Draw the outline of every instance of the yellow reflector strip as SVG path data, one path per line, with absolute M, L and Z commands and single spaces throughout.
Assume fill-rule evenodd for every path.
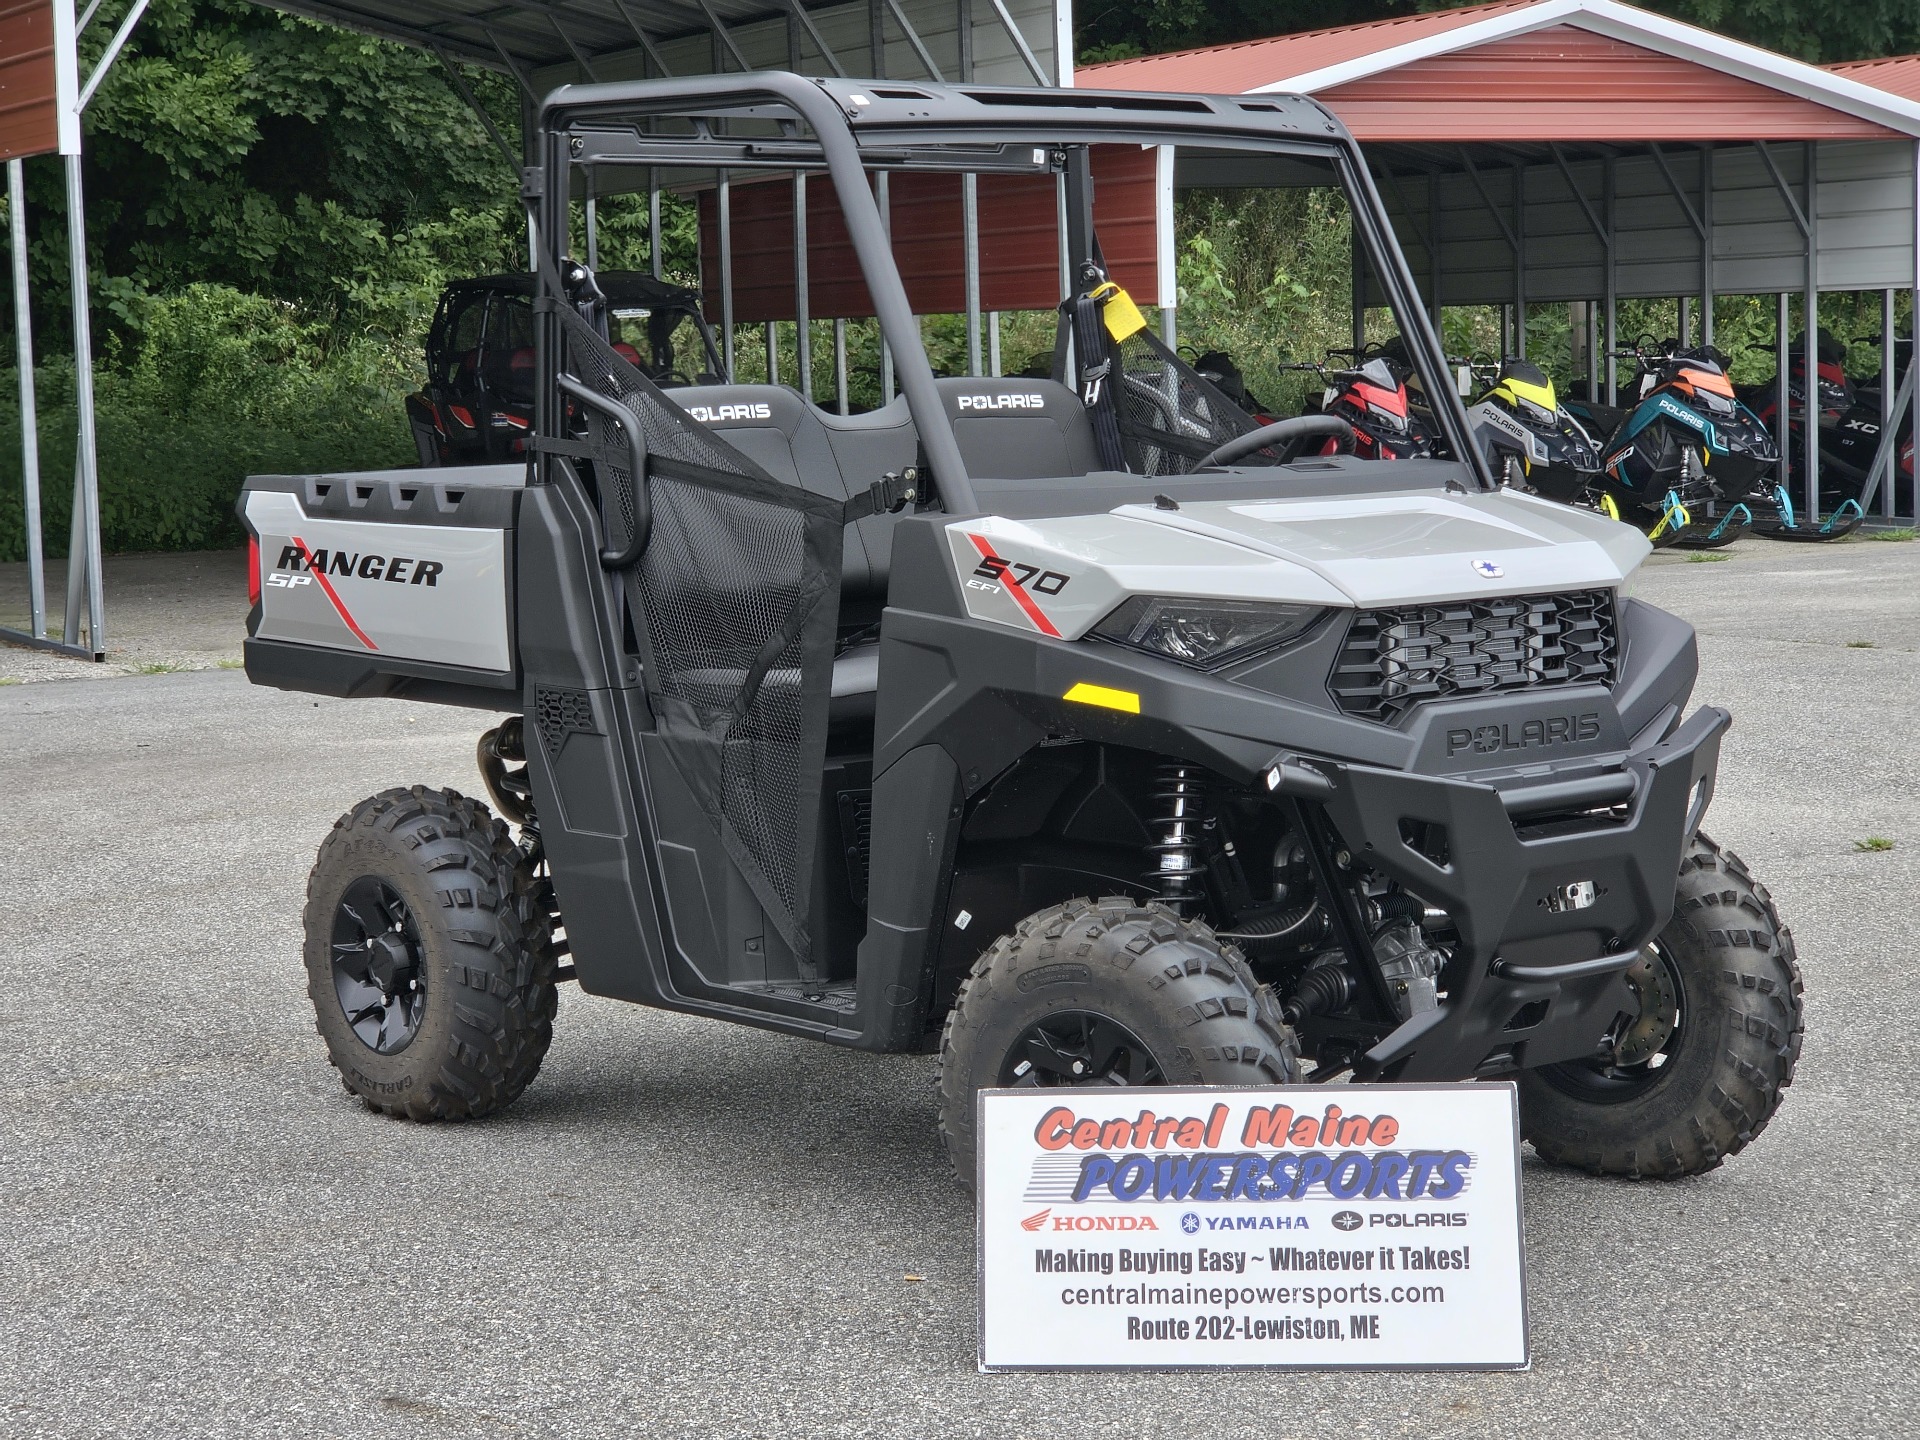
M 1140 701 L 1138 693 L 1082 682 L 1078 682 L 1062 697 L 1068 701 L 1103 707 L 1132 714 L 1140 714 Z

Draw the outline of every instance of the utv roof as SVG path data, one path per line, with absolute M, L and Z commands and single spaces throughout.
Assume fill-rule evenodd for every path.
M 610 270 L 596 272 L 595 279 L 610 303 L 615 305 L 677 303 L 699 309 L 700 297 L 697 291 L 670 283 L 639 271 Z M 530 272 L 517 272 L 452 281 L 446 287 L 447 293 L 494 292 L 532 296 L 536 291 L 535 276 Z
M 571 120 L 591 128 L 597 111 L 613 117 L 648 113 L 705 115 L 776 120 L 792 109 L 824 120 L 823 105 L 837 111 L 862 150 L 990 142 L 997 136 L 1066 144 L 1096 142 L 1260 145 L 1277 141 L 1353 142 L 1341 121 L 1312 98 L 1282 94 L 1226 95 L 1162 94 L 804 78 L 787 72 L 767 71 L 560 87 L 542 106 L 542 125 L 563 127 Z M 733 141 L 741 165 L 805 162 L 806 141 L 783 139 L 771 142 Z M 648 136 L 654 147 L 728 147 L 727 139 L 703 130 L 694 137 Z M 930 157 L 915 153 L 916 165 Z

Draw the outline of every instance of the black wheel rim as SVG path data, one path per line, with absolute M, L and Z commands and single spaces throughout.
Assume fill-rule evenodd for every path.
M 1626 973 L 1627 983 L 1639 1002 L 1638 1010 L 1610 1035 L 1595 1058 L 1541 1068 L 1540 1074 L 1557 1088 L 1574 1097 L 1596 1103 L 1621 1103 L 1641 1098 L 1668 1076 L 1683 1044 L 1688 1008 L 1678 969 L 1656 941 Z
M 427 984 L 418 925 L 408 906 L 391 886 L 376 877 L 361 877 L 348 886 L 337 905 L 331 936 L 331 964 L 336 997 L 351 1030 L 373 1052 L 387 1056 L 403 1050 L 418 1033 L 425 1013 Z
M 1160 1065 L 1145 1044 L 1123 1024 L 1094 1012 L 1067 1010 L 1052 1013 L 1027 1028 L 1010 1047 L 1000 1069 L 998 1083 L 1001 1088 L 1029 1088 L 1160 1085 L 1166 1083 Z

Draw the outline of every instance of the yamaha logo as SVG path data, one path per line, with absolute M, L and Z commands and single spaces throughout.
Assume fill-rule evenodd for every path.
M 1038 410 L 1046 408 L 1044 396 L 1036 392 L 996 394 L 960 395 L 957 399 L 957 408 L 963 411 Z
M 1489 560 L 1478 559 L 1471 562 L 1472 567 L 1476 574 L 1487 579 L 1494 579 L 1501 578 L 1504 573 L 1503 568 L 1498 564 Z
M 1199 1216 L 1192 1212 L 1185 1212 L 1181 1217 L 1180 1224 L 1183 1232 L 1189 1234 L 1198 1233 L 1201 1228 L 1201 1221 Z

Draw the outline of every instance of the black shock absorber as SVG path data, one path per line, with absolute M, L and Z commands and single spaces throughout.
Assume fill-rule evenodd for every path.
M 1206 817 L 1206 797 L 1200 768 L 1170 761 L 1159 766 L 1154 798 L 1156 812 L 1151 822 L 1159 838 L 1148 849 L 1157 856 L 1157 867 L 1147 878 L 1158 887 L 1162 901 L 1183 918 L 1190 917 L 1200 898 L 1205 865 L 1202 838 Z

